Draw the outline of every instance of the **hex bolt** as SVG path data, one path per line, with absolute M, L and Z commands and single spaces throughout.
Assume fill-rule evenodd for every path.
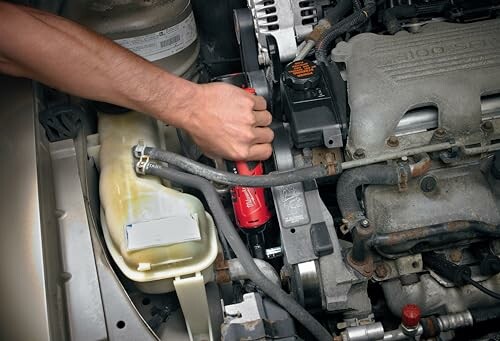
M 385 263 L 381 263 L 376 266 L 375 273 L 377 276 L 378 277 L 382 279 L 388 276 L 389 272 L 389 270 L 386 264 Z
M 425 193 L 427 193 L 431 192 L 435 190 L 437 186 L 437 181 L 435 177 L 431 175 L 429 175 L 422 178 L 422 180 L 420 182 L 420 186 L 421 190 Z
M 365 153 L 364 149 L 360 148 L 359 148 L 355 150 L 354 155 L 354 156 L 356 159 L 360 159 L 365 158 Z
M 390 147 L 394 148 L 399 146 L 399 139 L 395 136 L 390 136 L 387 141 L 387 145 Z
M 434 133 L 434 136 L 437 138 L 442 138 L 446 136 L 446 130 L 443 128 L 437 128 Z
M 361 227 L 366 228 L 370 227 L 370 221 L 367 219 L 362 219 L 360 223 Z
M 449 252 L 449 256 L 448 254 L 450 261 L 451 261 L 455 263 L 460 263 L 463 257 L 463 254 L 461 250 L 459 249 L 453 249 Z
M 484 122 L 481 126 L 482 130 L 485 132 L 492 132 L 494 129 L 493 123 L 491 121 L 488 121 Z

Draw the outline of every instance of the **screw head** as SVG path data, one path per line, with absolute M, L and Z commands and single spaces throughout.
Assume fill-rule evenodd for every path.
M 364 149 L 360 148 L 356 149 L 354 153 L 354 157 L 358 159 L 361 159 L 365 157 L 365 153 Z
M 360 223 L 361 227 L 366 228 L 370 227 L 370 221 L 367 219 L 362 219 Z
M 399 139 L 395 136 L 390 136 L 387 141 L 387 145 L 390 147 L 395 147 L 399 146 Z

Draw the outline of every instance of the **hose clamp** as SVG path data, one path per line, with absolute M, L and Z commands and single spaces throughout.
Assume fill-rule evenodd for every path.
M 142 158 L 145 154 L 146 144 L 145 146 L 144 140 L 140 139 L 138 142 L 138 143 L 133 149 L 133 155 L 137 158 Z
M 146 175 L 146 171 L 150 163 L 150 159 L 148 155 L 143 155 L 145 154 L 141 155 L 138 161 L 135 166 L 135 170 L 137 174 Z

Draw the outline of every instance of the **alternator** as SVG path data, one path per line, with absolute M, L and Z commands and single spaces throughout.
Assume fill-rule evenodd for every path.
M 259 51 L 259 64 L 264 65 L 269 64 L 265 39 L 265 35 L 272 34 L 276 39 L 280 53 L 280 57 L 282 62 L 290 61 L 295 58 L 297 49 L 297 40 L 300 40 L 313 30 L 313 26 L 318 20 L 318 10 L 316 5 L 316 1 L 306 0 L 248 0 L 248 6 L 252 12 L 258 45 Z

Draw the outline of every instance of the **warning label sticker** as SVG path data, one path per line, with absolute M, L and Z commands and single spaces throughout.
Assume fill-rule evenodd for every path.
M 197 37 L 197 32 L 193 12 L 188 17 L 181 22 L 169 28 L 150 34 L 134 37 L 115 40 L 115 42 L 146 59 L 149 61 L 153 61 L 165 58 L 175 54 L 181 51 L 193 43 Z
M 316 68 L 315 64 L 311 62 L 303 60 L 302 60 L 291 63 L 287 68 L 287 71 L 293 76 L 297 78 L 305 78 L 309 77 L 313 75 Z

